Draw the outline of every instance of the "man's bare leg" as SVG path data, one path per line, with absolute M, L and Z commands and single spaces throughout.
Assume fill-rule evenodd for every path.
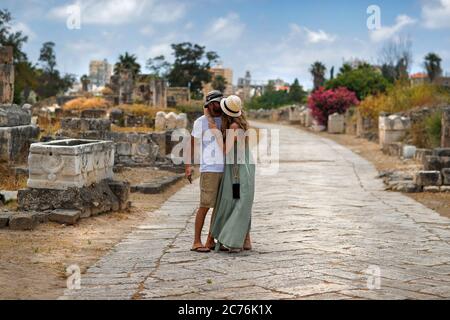
M 211 233 L 211 231 L 212 225 L 214 220 L 215 210 L 213 210 L 212 216 L 211 218 L 209 231 L 207 240 L 205 244 L 206 247 L 212 249 L 215 247 L 215 242 L 213 237 Z
M 201 239 L 201 235 L 204 224 L 205 219 L 207 214 L 209 210 L 209 208 L 199 208 L 196 215 L 195 224 L 195 231 L 193 249 L 201 247 L 204 247 L 202 242 Z

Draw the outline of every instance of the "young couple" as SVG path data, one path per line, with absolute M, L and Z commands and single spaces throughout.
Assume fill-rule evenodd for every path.
M 250 128 L 242 110 L 242 104 L 240 98 L 236 96 L 224 97 L 220 91 L 212 91 L 207 96 L 204 106 L 205 114 L 195 121 L 192 132 L 191 147 L 193 151 L 196 143 L 201 145 L 200 168 L 200 203 L 195 222 L 195 239 L 191 251 L 206 253 L 214 249 L 233 252 L 253 249 L 250 238 L 251 214 L 254 197 L 255 181 L 255 165 L 250 163 L 251 155 L 247 137 L 245 143 L 237 143 L 237 137 L 227 138 L 227 134 L 240 130 L 246 131 Z M 214 208 L 211 220 L 210 231 L 205 246 L 202 242 L 201 235 L 207 213 L 212 208 Z M 192 168 L 190 164 L 186 164 L 186 177 L 190 179 L 192 175 Z M 240 152 L 241 160 L 237 161 L 236 155 Z M 228 159 L 234 157 L 234 161 Z

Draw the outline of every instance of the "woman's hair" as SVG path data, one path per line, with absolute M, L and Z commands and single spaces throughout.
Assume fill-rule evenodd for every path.
M 232 123 L 236 123 L 242 130 L 247 131 L 250 127 L 245 115 L 243 111 L 240 117 L 231 117 L 225 114 L 222 115 L 222 133 L 225 139 L 226 135 L 226 130 L 229 129 Z

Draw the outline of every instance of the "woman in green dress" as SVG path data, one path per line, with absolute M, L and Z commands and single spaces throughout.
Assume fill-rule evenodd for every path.
M 212 217 L 211 230 L 211 235 L 216 241 L 216 252 L 220 249 L 232 252 L 238 252 L 242 250 L 251 250 L 252 246 L 250 238 L 251 218 L 255 187 L 255 165 L 252 160 L 250 149 L 251 148 L 248 136 L 241 136 L 244 141 L 237 142 L 238 137 L 226 139 L 227 134 L 233 133 L 237 130 L 241 130 L 246 133 L 250 126 L 242 112 L 242 106 L 240 98 L 236 96 L 230 96 L 221 101 L 221 107 L 224 114 L 222 118 L 222 135 L 224 143 L 223 145 L 226 156 L 226 162 L 223 176 Z M 210 121 L 210 127 L 214 129 L 214 124 Z M 236 160 L 240 151 L 240 161 Z M 229 159 L 234 155 L 234 161 Z

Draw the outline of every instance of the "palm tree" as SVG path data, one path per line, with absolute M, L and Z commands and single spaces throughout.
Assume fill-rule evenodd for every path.
M 317 61 L 311 66 L 310 70 L 309 70 L 313 77 L 314 87 L 314 91 L 318 89 L 324 85 L 325 81 L 325 73 L 327 69 L 323 63 Z
M 441 60 L 440 56 L 435 53 L 429 53 L 425 58 L 425 60 L 424 65 L 430 81 L 433 82 L 439 77 L 442 75 L 442 69 L 441 64 L 442 58 Z
M 120 57 L 114 68 L 114 73 L 115 75 L 119 75 L 121 71 L 130 71 L 134 79 L 140 72 L 141 67 L 139 63 L 137 63 L 137 58 L 135 55 L 131 55 L 127 52 L 124 53 L 126 54 L 118 56 Z

